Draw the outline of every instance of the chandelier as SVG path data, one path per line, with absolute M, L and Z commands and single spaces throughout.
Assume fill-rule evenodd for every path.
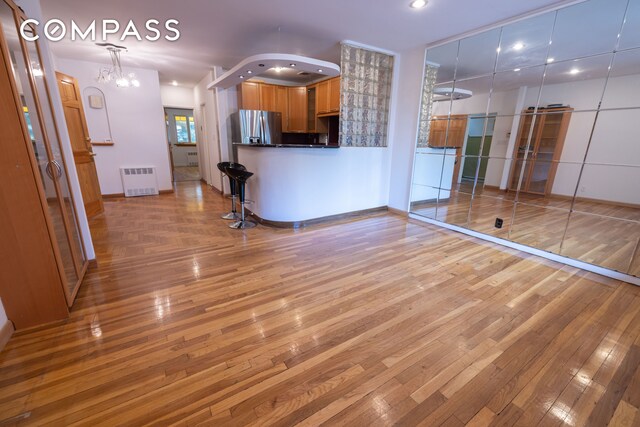
M 109 52 L 112 65 L 109 67 L 104 67 L 100 68 L 97 80 L 98 82 L 107 84 L 114 81 L 117 87 L 139 87 L 141 82 L 136 78 L 135 73 L 129 73 L 125 74 L 122 69 L 120 55 L 122 51 L 127 51 L 126 47 L 114 45 L 110 43 L 95 43 L 101 46 L 105 46 Z

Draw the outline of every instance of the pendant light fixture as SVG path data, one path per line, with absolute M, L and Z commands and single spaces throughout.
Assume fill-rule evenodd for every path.
M 100 46 L 106 47 L 111 59 L 111 66 L 100 68 L 97 80 L 100 83 L 108 84 L 109 83 L 114 82 L 117 87 L 139 87 L 140 83 L 135 74 L 136 73 L 124 73 L 122 69 L 120 56 L 122 51 L 127 51 L 126 47 L 116 45 L 109 43 L 95 43 Z

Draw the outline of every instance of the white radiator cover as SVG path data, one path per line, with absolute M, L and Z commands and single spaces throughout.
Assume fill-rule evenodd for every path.
M 196 152 L 187 152 L 187 160 L 188 166 L 198 166 L 198 153 Z
M 135 167 L 121 167 L 120 172 L 125 196 L 129 197 L 151 195 L 159 195 L 156 172 L 156 168 L 152 166 L 137 166 Z

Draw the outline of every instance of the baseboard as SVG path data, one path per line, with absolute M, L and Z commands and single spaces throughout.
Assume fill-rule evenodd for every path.
M 339 214 L 305 220 L 299 221 L 273 221 L 264 219 L 249 210 L 250 209 L 245 208 L 246 211 L 257 220 L 260 224 L 270 226 L 277 228 L 290 228 L 297 229 L 319 224 L 368 215 L 381 212 L 385 212 L 390 209 L 386 206 L 381 206 L 379 207 L 355 211 Z
M 123 193 L 115 193 L 111 194 L 102 194 L 102 198 L 104 199 L 121 198 L 125 197 L 125 194 Z
M 103 194 L 102 197 L 104 199 L 125 198 L 125 194 L 123 193 L 114 193 L 112 194 Z M 165 190 L 159 190 L 159 195 L 166 194 L 170 194 L 174 193 L 174 189 L 167 189 Z
M 388 207 L 387 208 L 390 213 L 404 217 L 408 217 L 409 213 L 410 212 L 394 208 Z
M 0 351 L 2 351 L 9 340 L 13 334 L 15 330 L 13 325 L 11 321 L 7 320 L 4 324 L 0 329 Z

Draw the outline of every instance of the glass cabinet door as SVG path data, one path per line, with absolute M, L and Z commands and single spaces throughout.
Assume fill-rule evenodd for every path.
M 44 195 L 44 206 L 50 217 L 50 232 L 55 243 L 54 249 L 65 288 L 68 304 L 71 305 L 76 289 L 80 282 L 84 270 L 85 256 L 67 178 L 64 160 L 61 153 L 44 81 L 38 82 L 44 78 L 35 46 L 32 55 L 24 51 L 17 29 L 13 9 L 3 1 L 0 1 L 0 21 L 5 38 L 13 72 L 28 133 L 31 141 L 37 167 L 37 173 Z
M 45 78 L 39 49 L 35 41 L 25 41 L 36 91 L 40 100 L 42 100 L 40 107 L 51 153 L 53 157 L 52 161 L 56 169 L 58 185 L 60 190 L 60 198 L 62 206 L 69 223 L 67 230 L 79 269 L 78 273 L 81 275 L 87 261 L 82 241 L 73 199 L 68 179 L 67 166 L 66 161 L 72 162 L 73 158 L 66 160 L 63 154 L 58 132 L 50 102 L 49 87 Z M 69 294 L 74 295 L 76 283 L 70 284 Z M 25 27 L 25 32 L 34 31 L 29 27 Z

